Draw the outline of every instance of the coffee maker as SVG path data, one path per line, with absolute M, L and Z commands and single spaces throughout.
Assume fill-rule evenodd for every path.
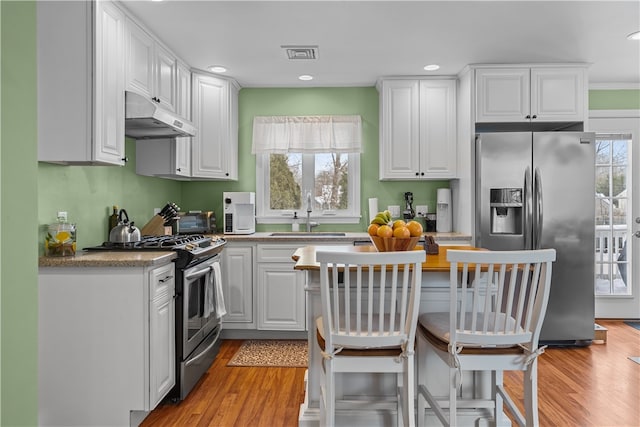
M 405 208 L 403 211 L 403 217 L 405 221 L 413 220 L 415 216 L 415 212 L 413 206 L 412 207 L 413 201 L 413 196 L 412 192 L 406 192 L 404 193 L 405 203 Z
M 451 190 L 447 188 L 441 188 L 437 190 L 436 232 L 452 232 L 452 218 L 451 195 Z

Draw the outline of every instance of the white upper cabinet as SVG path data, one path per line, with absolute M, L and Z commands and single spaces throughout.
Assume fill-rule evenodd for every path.
M 448 179 L 456 177 L 457 152 L 456 135 L 456 79 L 384 79 L 379 86 L 380 96 L 380 180 Z
M 586 118 L 587 81 L 585 67 L 566 67 L 537 66 L 531 67 L 496 68 L 480 68 L 476 70 L 476 123 L 533 122 L 581 122 Z
M 152 36 L 131 19 L 127 18 L 126 22 L 125 43 L 126 71 L 126 89 L 140 93 L 169 110 L 177 112 L 177 58 L 165 48 Z
M 188 180 L 191 176 L 191 137 L 181 137 L 177 138 L 167 139 L 136 140 L 136 174 L 150 176 L 179 180 Z M 176 113 L 187 120 L 191 120 L 191 71 L 183 62 L 178 62 L 177 71 L 177 84 Z
M 125 14 L 110 1 L 88 2 L 64 2 L 49 1 L 37 3 L 38 117 L 38 161 L 68 164 L 124 165 L 125 161 L 124 130 L 124 36 Z
M 191 158 L 191 178 L 223 180 L 237 180 L 238 144 L 238 88 L 234 82 L 195 71 L 192 75 L 192 121 L 198 130 L 196 136 L 192 137 Z

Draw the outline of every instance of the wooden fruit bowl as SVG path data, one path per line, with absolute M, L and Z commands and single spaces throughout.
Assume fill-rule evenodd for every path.
M 379 252 L 405 251 L 409 251 L 414 249 L 418 242 L 421 237 L 412 237 L 404 239 L 392 237 L 386 238 L 375 236 L 370 236 L 371 240 Z

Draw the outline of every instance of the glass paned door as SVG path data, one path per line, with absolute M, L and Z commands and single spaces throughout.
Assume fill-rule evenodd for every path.
M 595 200 L 596 204 L 595 301 L 595 318 L 635 319 L 640 317 L 640 256 L 640 184 L 640 110 L 599 111 L 590 112 L 589 130 L 595 132 L 597 143 Z
M 595 288 L 596 295 L 631 295 L 632 291 L 628 274 L 628 256 L 627 241 L 631 230 L 630 201 L 630 173 L 631 134 L 614 134 L 596 133 L 596 164 L 595 215 L 596 221 L 595 240 L 595 269 L 596 273 Z

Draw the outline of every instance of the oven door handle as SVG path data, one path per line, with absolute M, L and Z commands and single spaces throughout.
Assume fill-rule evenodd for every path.
M 187 280 L 191 280 L 197 278 L 206 274 L 212 270 L 212 266 L 211 266 L 206 267 L 206 268 L 198 270 L 190 274 L 185 276 L 186 281 Z
M 198 355 L 195 357 L 186 361 L 185 366 L 186 367 L 187 367 L 195 363 L 209 352 L 209 350 L 215 346 L 218 340 L 221 331 L 219 328 L 218 330 L 215 337 L 210 345 Z

